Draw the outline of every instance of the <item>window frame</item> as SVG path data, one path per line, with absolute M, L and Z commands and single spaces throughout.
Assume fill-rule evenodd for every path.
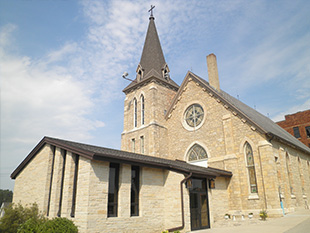
M 187 159 L 187 161 L 191 163 L 191 162 L 202 161 L 208 160 L 208 156 L 209 157 L 206 149 L 202 146 L 197 143 L 196 143 L 192 145 L 188 151 L 186 155 Z M 198 150 L 194 150 L 198 147 L 200 150 L 201 151 L 206 152 L 203 154 L 207 157 L 201 158 L 198 157 L 200 156 L 197 151 Z M 191 158 L 190 160 L 190 156 L 191 152 L 193 152 L 197 155 L 197 159 L 192 160 Z
M 135 153 L 135 146 L 136 148 L 135 142 L 135 138 L 132 138 L 131 141 L 131 151 Z
M 73 189 L 72 194 L 72 198 L 71 213 L 70 215 L 73 219 L 75 216 L 76 204 L 77 188 L 78 175 L 79 163 L 79 156 L 78 154 L 74 154 L 74 167 L 75 165 L 74 172 Z
M 306 137 L 309 138 L 310 138 L 310 126 L 306 126 L 305 129 L 306 133 Z
M 205 107 L 204 103 L 203 103 L 199 101 L 192 101 L 194 102 L 190 102 L 183 110 L 183 115 L 181 115 L 181 119 L 183 127 L 187 130 L 190 131 L 195 131 L 199 129 L 204 125 L 204 121 L 206 120 L 206 110 L 205 112 L 206 107 Z M 201 109 L 202 113 L 203 114 L 199 114 L 199 116 L 202 116 L 201 120 L 197 125 L 197 123 L 196 119 L 193 126 L 192 126 L 189 124 L 188 123 L 189 115 L 192 115 L 188 112 L 192 109 L 190 108 L 195 108 L 193 107 L 198 107 Z M 196 117 L 195 115 L 194 117 Z
M 132 166 L 131 169 L 131 193 L 130 212 L 130 216 L 139 216 L 139 203 L 140 185 L 140 174 L 141 174 L 139 166 Z M 133 173 L 135 173 L 135 178 L 133 174 Z M 133 194 L 134 192 L 134 196 Z
M 245 142 L 244 146 L 244 150 L 245 160 L 247 171 L 248 176 L 249 190 L 251 195 L 256 195 L 258 194 L 258 190 L 256 173 L 254 155 L 253 148 L 249 142 Z M 250 154 L 248 153 L 247 152 L 247 146 L 250 150 Z M 252 164 L 249 164 L 250 158 L 252 158 Z M 256 191 L 253 191 L 253 187 L 257 188 L 256 189 Z M 254 177 L 254 181 L 253 179 Z
M 143 93 L 140 97 L 141 105 L 141 125 L 144 125 L 145 121 L 145 101 Z
M 144 140 L 144 136 L 140 136 L 140 153 L 143 154 L 145 153 L 145 149 L 144 144 L 145 146 Z
M 107 217 L 117 217 L 118 215 L 118 200 L 119 186 L 120 168 L 120 164 L 116 163 L 110 163 L 109 170 L 109 175 L 108 194 L 108 198 L 107 213 Z M 113 210 L 113 212 L 111 214 L 110 211 L 111 207 Z M 113 195 L 113 200 L 111 200 L 111 195 Z M 111 189 L 113 189 L 113 194 L 111 190 Z
M 134 128 L 138 127 L 137 126 L 137 100 L 135 97 L 133 101 L 134 106 L 134 110 L 133 117 Z
M 294 127 L 293 126 L 293 131 L 295 138 L 301 138 L 300 131 L 298 126 Z

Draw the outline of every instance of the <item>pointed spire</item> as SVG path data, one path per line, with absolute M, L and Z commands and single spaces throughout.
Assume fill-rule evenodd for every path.
M 143 50 L 139 65 L 140 65 L 143 71 L 143 78 L 145 78 L 150 75 L 149 74 L 152 69 L 158 74 L 160 78 L 163 78 L 163 71 L 166 65 L 167 65 L 164 57 L 160 42 L 156 28 L 154 20 L 154 15 L 153 17 L 152 13 L 149 19 L 149 23 L 145 41 Z
M 141 85 L 145 82 L 149 81 L 154 78 L 163 83 L 170 88 L 175 89 L 173 90 L 178 90 L 179 86 L 171 79 L 169 74 L 170 70 L 165 60 L 158 35 L 155 24 L 154 20 L 153 11 L 154 6 L 151 6 L 151 9 L 148 11 L 152 13 L 149 18 L 149 23 L 147 32 L 142 53 L 141 58 L 136 70 L 137 75 L 135 80 L 128 85 L 123 91 L 125 93 Z

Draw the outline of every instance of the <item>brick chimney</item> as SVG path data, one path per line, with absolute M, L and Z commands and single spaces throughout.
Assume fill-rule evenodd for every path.
M 213 53 L 207 56 L 207 65 L 208 69 L 209 83 L 211 86 L 217 90 L 220 90 L 219 78 L 218 73 L 218 71 L 216 57 Z

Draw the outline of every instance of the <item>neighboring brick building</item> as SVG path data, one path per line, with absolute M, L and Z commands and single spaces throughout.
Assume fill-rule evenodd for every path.
M 269 216 L 281 216 L 283 212 L 290 212 L 298 208 L 307 208 L 310 195 L 310 149 L 269 119 L 220 89 L 216 58 L 213 53 L 207 56 L 209 82 L 191 72 L 187 73 L 181 85 L 177 85 L 170 77 L 168 65 L 165 61 L 157 33 L 153 16 L 151 15 L 141 59 L 137 69 L 136 79 L 123 90 L 126 96 L 124 102 L 124 129 L 122 133 L 121 151 L 48 137 L 43 138 L 11 175 L 15 182 L 13 202 L 25 204 L 37 202 L 41 211 L 49 217 L 61 216 L 69 218 L 77 224 L 80 232 L 160 232 L 165 229 L 186 232 L 212 227 L 224 219 L 225 214 L 230 214 L 238 218 L 246 218 L 252 212 L 257 219 L 261 210 L 266 208 Z
M 296 138 L 307 146 L 310 147 L 310 109 L 300 112 L 298 112 L 293 114 L 285 115 L 285 120 L 276 123 L 292 135 L 296 137 Z

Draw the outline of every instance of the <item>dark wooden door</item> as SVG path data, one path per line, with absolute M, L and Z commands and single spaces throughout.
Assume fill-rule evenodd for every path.
M 206 180 L 204 179 L 192 179 L 192 187 L 189 189 L 190 193 L 190 203 L 191 225 L 191 230 L 196 230 L 201 229 L 210 228 L 209 217 L 208 199 L 207 192 Z

